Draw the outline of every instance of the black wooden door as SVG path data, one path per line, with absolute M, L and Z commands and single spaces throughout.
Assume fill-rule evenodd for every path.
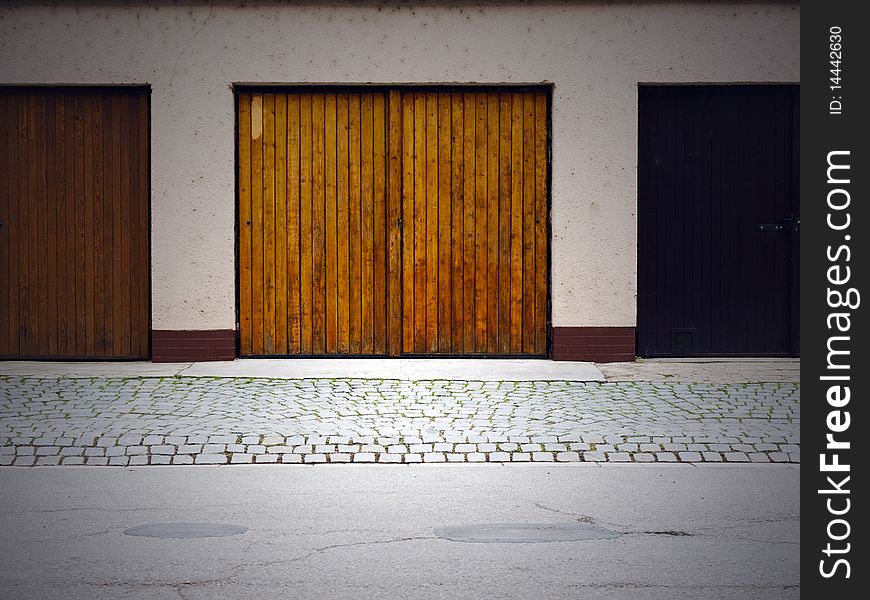
M 638 352 L 640 356 L 785 356 L 799 354 L 798 301 L 799 172 L 798 85 L 741 85 L 737 86 L 643 86 L 639 89 Z

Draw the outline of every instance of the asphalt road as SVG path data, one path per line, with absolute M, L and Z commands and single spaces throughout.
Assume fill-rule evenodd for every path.
M 191 466 L 131 468 L 5 468 L 0 471 L 0 598 L 41 599 L 403 598 L 654 599 L 786 599 L 799 597 L 799 473 L 797 465 L 465 465 Z M 234 525 L 237 533 L 224 537 L 164 537 L 219 532 L 214 526 L 176 523 Z M 162 537 L 132 536 L 127 530 L 152 523 Z

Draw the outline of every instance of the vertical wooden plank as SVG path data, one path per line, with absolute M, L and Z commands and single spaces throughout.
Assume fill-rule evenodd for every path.
M 360 130 L 359 134 L 360 150 L 359 181 L 361 209 L 361 246 L 362 258 L 361 279 L 363 287 L 361 291 L 362 335 L 360 351 L 364 353 L 374 353 L 375 330 L 381 330 L 384 324 L 374 321 L 374 304 L 385 300 L 373 297 L 373 287 L 375 272 L 378 268 L 373 259 L 374 246 L 378 243 L 374 236 L 374 183 L 373 179 L 374 135 L 373 94 L 362 94 L 360 101 Z
M 487 352 L 494 354 L 498 353 L 498 243 L 499 209 L 499 99 L 498 93 L 487 93 L 488 120 L 487 129 L 487 272 Z
M 55 158 L 57 145 L 55 122 L 55 106 L 57 93 L 45 94 L 45 105 L 42 117 L 45 123 L 45 143 L 46 149 L 45 162 L 46 184 L 45 209 L 46 237 L 45 249 L 46 255 L 47 297 L 47 321 L 48 337 L 46 351 L 49 356 L 59 356 L 58 338 L 58 263 L 56 250 L 58 237 L 56 211 L 57 199 L 56 187 L 57 171 Z M 0 333 L 0 344 L 2 344 L 2 333 Z M 0 217 L 5 224 L 6 218 Z M 0 291 L 0 299 L 4 295 Z M 0 230 L 0 235 L 6 234 Z
M 499 335 L 498 346 L 500 354 L 507 354 L 510 349 L 510 323 L 511 259 L 510 255 L 511 209 L 511 181 L 512 177 L 511 166 L 511 93 L 501 93 L 499 101 L 499 249 L 498 253 L 499 267 L 499 295 L 498 302 L 499 324 Z
M 386 315 L 385 297 L 386 293 L 386 249 L 385 216 L 387 191 L 386 186 L 387 167 L 386 162 L 386 136 L 387 132 L 385 96 L 377 93 L 373 99 L 373 216 L 373 259 L 375 266 L 372 292 L 375 299 L 373 307 L 374 311 L 373 317 L 378 326 L 373 340 L 374 350 L 381 355 L 386 349 L 385 331 Z
M 402 324 L 401 305 L 402 283 L 401 277 L 402 267 L 401 229 L 397 225 L 402 216 L 402 200 L 401 196 L 402 182 L 402 130 L 401 95 L 399 91 L 391 90 L 388 101 L 389 113 L 387 118 L 389 131 L 388 138 L 389 160 L 387 186 L 387 215 L 386 224 L 388 235 L 388 262 L 386 267 L 387 287 L 387 316 L 385 326 L 387 339 L 386 352 L 393 356 L 398 355 L 401 350 L 401 334 Z
M 488 200 L 487 191 L 488 180 L 487 173 L 487 131 L 488 109 L 486 93 L 475 93 L 476 111 L 475 178 L 475 314 L 475 352 L 485 353 L 488 347 L 487 334 L 487 283 L 488 279 L 487 232 L 487 204 Z
M 523 96 L 523 200 L 522 271 L 523 275 L 522 296 L 522 352 L 528 354 L 533 353 L 535 348 L 534 310 L 535 284 L 534 272 L 535 266 L 534 256 L 535 248 L 535 140 L 534 136 L 535 120 L 534 98 L 532 93 L 526 91 Z
M 288 264 L 288 243 L 290 242 L 287 225 L 288 220 L 287 167 L 287 94 L 277 93 L 275 97 L 275 160 L 274 164 L 275 180 L 275 240 L 274 257 L 275 318 L 273 346 L 274 354 L 286 354 L 288 350 Z
M 425 199 L 426 225 L 426 323 L 425 352 L 432 353 L 437 351 L 438 320 L 437 309 L 438 287 L 438 182 L 437 107 L 437 97 L 434 92 L 425 93 L 426 160 Z
M 112 291 L 113 307 L 112 338 L 113 344 L 112 351 L 115 356 L 120 356 L 124 355 L 123 344 L 123 324 L 126 318 L 123 303 L 123 291 L 126 286 L 124 281 L 126 274 L 123 268 L 123 241 L 124 233 L 122 216 L 123 212 L 123 202 L 121 186 L 121 164 L 120 155 L 122 151 L 121 140 L 121 115 L 123 108 L 119 97 L 112 95 L 107 102 L 111 111 L 111 123 L 106 142 L 110 144 L 111 168 L 111 200 L 113 207 L 112 242 Z
M 0 129 L 5 135 L 0 140 L 6 149 L 6 160 L 0 161 L 0 167 L 7 182 L 7 212 L 3 221 L 9 224 L 5 233 L 8 243 L 8 253 L 3 255 L 6 259 L 6 269 L 7 293 L 0 297 L 0 303 L 5 304 L 5 310 L 0 310 L 8 315 L 7 351 L 10 356 L 20 356 L 20 337 L 19 292 L 20 288 L 19 265 L 21 249 L 19 221 L 23 203 L 19 190 L 19 158 L 21 151 L 19 140 L 19 111 L 20 95 L 10 93 L 6 95 L 7 101 L 5 108 L 0 114 L 0 118 L 5 120 L 4 129 Z
M 313 272 L 316 267 L 313 262 L 314 240 L 313 217 L 312 166 L 312 99 L 310 94 L 301 94 L 300 99 L 299 135 L 300 176 L 299 174 L 300 202 L 300 330 L 301 335 L 300 350 L 302 354 L 315 354 L 313 331 L 314 300 L 313 295 Z
M 3 225 L 0 231 L 0 357 L 13 356 L 10 350 L 10 325 L 12 321 L 8 299 L 11 286 L 10 285 L 10 262 L 17 258 L 12 254 L 13 250 L 9 243 L 11 231 L 13 227 L 10 217 L 17 212 L 11 205 L 10 186 L 13 180 L 10 176 L 8 169 L 11 159 L 10 145 L 8 139 L 11 128 L 10 117 L 14 114 L 10 108 L 12 97 L 11 93 L 0 90 L 0 221 Z
M 35 94 L 34 112 L 36 143 L 35 149 L 36 179 L 36 212 L 37 244 L 35 249 L 37 269 L 37 354 L 44 357 L 47 352 L 49 332 L 48 326 L 47 255 L 48 237 L 46 216 L 47 210 L 46 151 L 46 128 L 45 111 L 46 97 L 44 93 Z
M 462 250 L 464 261 L 463 270 L 464 296 L 464 327 L 463 338 L 464 352 L 468 354 L 478 352 L 476 336 L 476 280 L 475 263 L 476 251 L 475 238 L 476 234 L 475 195 L 475 165 L 476 151 L 475 147 L 476 113 L 475 94 L 466 91 L 463 98 L 464 124 L 463 172 L 464 178 L 463 203 L 464 213 L 464 241 Z
M 125 95 L 118 94 L 118 98 L 121 109 L 120 152 L 121 170 L 120 192 L 121 190 L 122 264 L 123 282 L 121 300 L 122 309 L 124 314 L 122 324 L 122 351 L 124 356 L 130 356 L 132 352 L 131 330 L 132 318 L 130 286 L 132 250 L 130 233 L 133 225 L 133 218 L 131 196 L 130 134 L 131 126 L 131 118 L 129 100 Z
M 264 341 L 263 352 L 269 355 L 275 354 L 275 240 L 276 236 L 275 219 L 275 93 L 263 93 L 263 151 L 262 164 L 263 244 L 264 255 L 263 262 L 263 293 L 264 297 L 263 330 Z
M 511 219 L 511 231 L 510 235 L 511 251 L 511 286 L 510 353 L 519 353 L 522 349 L 522 229 L 523 207 L 522 203 L 523 191 L 523 127 L 523 102 L 522 93 L 513 93 L 512 98 L 511 127 L 511 207 L 510 211 Z
M 371 270 L 371 249 L 367 255 L 363 251 L 364 239 L 371 241 L 371 205 L 365 212 L 362 205 L 360 172 L 361 128 L 361 95 L 357 93 L 348 94 L 347 119 L 348 172 L 348 226 L 349 230 L 348 243 L 349 295 L 349 352 L 353 354 L 363 353 L 365 345 L 363 331 L 367 328 L 371 333 L 371 289 L 365 290 L 364 275 Z M 368 214 L 368 222 L 364 218 L 364 214 Z M 362 223 L 368 223 L 367 228 Z
M 35 94 L 28 94 L 26 106 L 26 164 L 27 219 L 25 229 L 27 233 L 27 253 L 25 257 L 27 268 L 26 334 L 24 338 L 28 356 L 38 355 L 39 318 L 38 311 L 39 298 L 38 245 L 39 241 L 38 222 L 38 189 L 37 138 L 36 120 L 37 100 Z
M 287 218 L 286 227 L 287 261 L 286 284 L 288 325 L 288 336 L 287 351 L 293 355 L 302 352 L 301 331 L 301 261 L 300 252 L 302 244 L 311 243 L 309 238 L 301 239 L 300 169 L 300 94 L 291 93 L 287 95 L 286 103 L 287 107 L 286 174 Z
M 312 237 L 313 255 L 312 259 L 313 287 L 312 293 L 313 301 L 313 340 L 312 353 L 321 354 L 327 351 L 326 340 L 326 259 L 326 230 L 325 149 L 325 94 L 313 94 L 312 99 L 312 195 L 313 233 Z
M 142 312 L 141 304 L 142 290 L 142 266 L 140 247 L 142 243 L 143 230 L 141 222 L 140 206 L 142 202 L 142 181 L 140 177 L 142 157 L 141 152 L 140 103 L 137 93 L 132 93 L 129 97 L 130 125 L 130 146 L 128 151 L 130 158 L 130 256 L 130 357 L 140 356 L 142 345 L 140 319 Z
M 401 233 L 402 245 L 402 351 L 408 353 L 415 351 L 416 327 L 415 295 L 416 285 L 415 273 L 416 269 L 416 240 L 415 236 L 416 226 L 415 188 L 416 142 L 415 95 L 411 92 L 405 92 L 401 94 L 402 110 L 402 202 L 402 229 Z
M 105 207 L 107 200 L 105 192 L 104 133 L 104 104 L 108 96 L 104 94 L 93 94 L 93 126 L 92 135 L 94 147 L 93 152 L 94 161 L 93 170 L 94 175 L 93 192 L 94 196 L 93 225 L 93 237 L 87 241 L 93 246 L 94 266 L 94 303 L 95 355 L 100 356 L 110 356 L 112 353 L 107 346 L 107 336 L 104 252 L 105 244 Z M 135 285 L 135 278 L 131 278 L 131 285 Z
M 78 293 L 76 271 L 76 219 L 75 215 L 76 201 L 76 177 L 75 158 L 77 154 L 76 148 L 75 101 L 71 95 L 64 94 L 64 143 L 66 150 L 64 156 L 64 174 L 65 182 L 64 199 L 64 218 L 66 230 L 64 238 L 65 262 L 65 285 L 67 294 L 65 316 L 67 331 L 67 344 L 66 349 L 67 355 L 73 356 L 77 355 L 77 341 L 78 337 L 77 316 L 77 299 Z
M 548 280 L 548 246 L 547 165 L 547 127 L 548 119 L 546 93 L 536 92 L 534 97 L 535 111 L 535 258 L 535 353 L 544 354 L 547 350 L 547 320 Z
M 85 279 L 85 300 L 84 313 L 86 324 L 86 342 L 85 351 L 88 356 L 93 356 L 95 352 L 95 280 L 93 239 L 94 239 L 94 144 L 93 134 L 94 128 L 94 96 L 88 94 L 83 97 L 83 202 L 84 216 L 83 230 L 79 231 L 79 237 L 83 246 Z M 122 273 L 128 273 L 129 263 L 122 254 Z M 128 320 L 127 311 L 128 303 L 124 303 L 124 323 Z M 122 226 L 125 233 L 128 229 L 122 212 Z M 123 352 L 127 355 L 128 345 L 124 343 Z M 124 134 L 123 127 L 127 124 L 122 118 L 122 137 Z M 130 292 L 122 290 L 127 299 Z
M 325 281 L 325 325 L 326 353 L 335 354 L 338 349 L 338 337 L 337 276 L 337 236 L 338 232 L 336 186 L 337 169 L 336 162 L 337 155 L 336 140 L 337 115 L 335 94 L 327 94 L 325 98 L 324 121 L 324 135 L 325 145 L 324 156 L 325 220 L 326 258 Z
M 454 353 L 461 354 L 465 352 L 464 339 L 463 268 L 464 264 L 463 249 L 464 230 L 463 187 L 463 149 L 464 143 L 463 127 L 464 107 L 462 93 L 451 93 L 451 102 L 451 227 L 452 289 L 452 312 L 451 345 Z
M 349 353 L 350 314 L 349 289 L 352 284 L 349 268 L 350 239 L 350 210 L 348 194 L 349 157 L 348 138 L 348 94 L 342 93 L 336 96 L 336 283 L 337 341 L 337 352 L 344 354 Z
M 238 150 L 239 212 L 239 266 L 240 276 L 239 299 L 239 350 L 241 355 L 248 355 L 253 353 L 252 316 L 252 205 L 251 168 L 252 151 L 251 124 L 251 94 L 241 92 L 238 96 Z
M 104 279 L 103 290 L 105 300 L 103 317 L 105 321 L 104 336 L 104 349 L 107 354 L 114 356 L 115 333 L 114 326 L 116 307 L 116 300 L 114 294 L 114 257 L 112 252 L 114 237 L 115 210 L 112 183 L 113 178 L 112 133 L 112 103 L 111 96 L 105 96 L 102 102 L 101 118 L 102 124 L 102 153 L 99 157 L 103 164 L 103 240 L 104 246 L 102 275 Z
M 426 352 L 427 287 L 426 272 L 427 249 L 426 206 L 426 110 L 425 94 L 417 92 L 414 97 L 414 246 L 414 352 L 419 353 Z
M 251 109 L 251 176 L 252 206 L 252 259 L 251 263 L 252 281 L 252 302 L 251 306 L 252 330 L 252 353 L 257 356 L 265 353 L 264 336 L 264 258 L 265 254 L 264 241 L 264 200 L 263 195 L 264 139 L 264 99 L 262 94 L 253 94 Z
M 439 93 L 437 97 L 438 119 L 437 125 L 438 149 L 438 163 L 437 167 L 438 179 L 438 284 L 437 289 L 438 333 L 437 352 L 449 354 L 452 350 L 452 291 L 451 222 L 451 134 L 450 97 L 449 93 Z
M 30 262 L 29 257 L 32 247 L 30 237 L 31 208 L 29 166 L 32 161 L 29 149 L 29 138 L 32 134 L 28 126 L 28 115 L 29 97 L 23 94 L 18 98 L 17 117 L 18 199 L 18 272 L 19 292 L 18 296 L 19 308 L 19 321 L 17 334 L 21 356 L 33 356 L 31 345 L 30 288 Z

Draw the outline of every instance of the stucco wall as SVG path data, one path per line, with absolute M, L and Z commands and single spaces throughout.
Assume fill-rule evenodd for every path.
M 554 83 L 552 214 L 553 225 L 552 266 L 553 325 L 557 326 L 634 326 L 636 309 L 636 119 L 638 82 L 794 82 L 799 80 L 799 8 L 786 4 L 669 4 L 650 2 L 634 5 L 561 4 L 554 6 L 423 7 L 310 5 L 297 8 L 277 3 L 181 7 L 162 2 L 155 6 L 33 5 L 0 8 L 0 83 L 146 83 L 152 86 L 152 261 L 153 329 L 225 329 L 235 327 L 233 83 L 297 82 L 410 83 L 419 82 Z

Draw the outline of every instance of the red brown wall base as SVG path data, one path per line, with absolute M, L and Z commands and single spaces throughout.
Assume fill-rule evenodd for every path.
M 152 362 L 183 362 L 229 360 L 235 360 L 235 330 L 198 330 L 194 331 L 184 330 L 171 331 L 167 330 L 152 331 Z
M 553 360 L 569 360 L 603 362 L 635 361 L 635 327 L 553 327 L 553 349 L 552 356 Z

